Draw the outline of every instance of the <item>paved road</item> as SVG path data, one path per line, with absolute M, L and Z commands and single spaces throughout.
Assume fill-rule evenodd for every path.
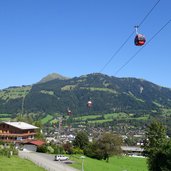
M 79 171 L 77 170 L 73 168 L 72 168 L 63 162 L 58 161 L 54 161 L 54 155 L 46 154 L 42 153 L 30 152 L 24 152 L 20 151 L 19 154 L 19 155 L 21 158 L 25 158 L 32 161 L 36 164 L 44 168 L 49 171 Z

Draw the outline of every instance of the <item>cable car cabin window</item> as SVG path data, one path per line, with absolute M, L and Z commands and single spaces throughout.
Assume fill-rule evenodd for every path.
M 146 41 L 144 36 L 140 34 L 137 34 L 135 38 L 134 42 L 136 46 L 140 46 L 144 45 L 145 41 Z

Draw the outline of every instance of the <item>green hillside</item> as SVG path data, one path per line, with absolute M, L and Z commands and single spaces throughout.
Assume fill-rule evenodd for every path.
M 89 114 L 90 115 L 99 115 L 113 112 L 117 113 L 121 112 L 134 114 L 139 115 L 149 114 L 154 115 L 160 114 L 167 110 L 171 110 L 171 89 L 162 87 L 141 79 L 131 78 L 119 78 L 96 73 L 97 74 L 90 74 L 82 76 L 69 79 L 64 79 L 54 78 L 50 81 L 40 82 L 32 86 L 12 87 L 6 89 L 0 90 L 0 113 L 8 113 L 14 116 L 19 113 L 26 113 L 24 114 L 32 113 L 45 115 L 49 113 L 59 113 L 62 115 L 66 115 L 67 108 L 70 108 L 74 114 L 77 116 Z M 93 103 L 93 107 L 89 110 L 86 105 L 87 101 L 91 98 Z

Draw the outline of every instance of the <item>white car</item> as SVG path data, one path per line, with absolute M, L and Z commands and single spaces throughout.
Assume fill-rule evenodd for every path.
M 69 159 L 70 158 L 63 155 L 56 155 L 54 160 L 57 161 L 64 161 Z

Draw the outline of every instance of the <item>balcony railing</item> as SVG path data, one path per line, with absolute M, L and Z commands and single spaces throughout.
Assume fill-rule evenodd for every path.
M 3 137 L 5 136 L 10 137 L 22 137 L 34 135 L 37 133 L 33 132 L 31 133 L 17 133 L 19 134 L 15 133 L 0 133 L 0 136 L 4 136 Z
M 24 139 L 20 140 L 6 139 L 1 139 L 2 142 L 11 143 L 27 143 L 33 141 L 35 139 Z

